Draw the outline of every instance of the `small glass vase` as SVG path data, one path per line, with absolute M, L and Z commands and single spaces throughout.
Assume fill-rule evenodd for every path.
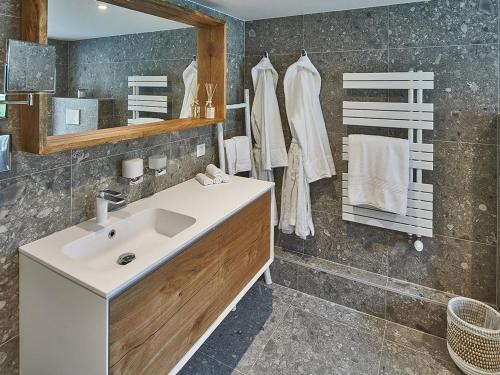
M 207 100 L 205 107 L 205 118 L 210 119 L 215 119 L 215 108 L 213 105 L 211 100 Z
M 196 100 L 192 103 L 191 108 L 191 118 L 194 119 L 200 119 L 201 115 L 201 109 L 198 100 Z

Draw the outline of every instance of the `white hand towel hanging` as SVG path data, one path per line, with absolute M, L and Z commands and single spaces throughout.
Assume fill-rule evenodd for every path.
M 327 134 L 319 97 L 321 88 L 321 76 L 307 56 L 301 57 L 297 62 L 288 68 L 284 80 L 285 100 L 287 115 L 293 139 L 288 154 L 289 165 L 286 169 L 283 181 L 280 228 L 285 233 L 294 233 L 303 239 L 314 234 L 309 189 L 309 183 L 335 175 L 335 168 Z
M 251 171 L 252 167 L 251 158 L 251 147 L 249 137 L 245 136 L 237 136 L 230 139 L 225 140 L 224 143 L 226 153 L 228 172 L 231 176 L 237 173 Z
M 401 215 L 406 215 L 409 180 L 409 141 L 405 139 L 366 135 L 349 135 L 349 159 L 348 190 L 349 200 L 352 205 L 368 206 Z
M 195 99 L 193 94 L 196 90 L 198 82 L 197 81 L 198 70 L 197 69 L 197 61 L 193 61 L 183 72 L 183 78 L 185 90 L 184 97 L 180 114 L 180 118 L 191 118 L 191 107 Z
M 251 119 L 252 130 L 255 141 L 254 149 L 253 151 L 257 178 L 261 180 L 274 182 L 273 168 L 288 166 L 288 161 L 279 107 L 276 92 L 278 80 L 278 74 L 272 65 L 268 57 L 264 57 L 251 71 L 254 90 L 255 94 L 252 108 Z M 274 225 L 278 225 L 278 215 L 275 195 L 273 191 L 272 203 L 274 215 Z

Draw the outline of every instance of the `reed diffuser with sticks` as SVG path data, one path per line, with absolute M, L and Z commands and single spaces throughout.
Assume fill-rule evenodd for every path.
M 191 118 L 194 119 L 199 119 L 201 116 L 201 108 L 199 104 L 198 96 L 199 88 L 200 84 L 194 85 L 194 84 L 190 86 L 192 97 L 194 98 L 193 102 L 191 106 Z
M 215 108 L 213 105 L 213 98 L 218 84 L 206 83 L 205 86 L 207 94 L 207 99 L 205 107 L 205 118 L 210 119 L 214 119 L 215 117 Z

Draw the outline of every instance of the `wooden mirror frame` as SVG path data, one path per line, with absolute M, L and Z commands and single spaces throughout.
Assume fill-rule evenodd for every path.
M 96 130 L 79 133 L 51 136 L 47 136 L 49 96 L 45 95 L 34 95 L 34 106 L 22 106 L 20 110 L 20 143 L 19 148 L 23 151 L 38 154 L 46 154 L 139 138 L 224 122 L 226 118 L 226 92 L 227 88 L 226 69 L 227 65 L 226 48 L 227 29 L 225 21 L 214 18 L 197 11 L 184 8 L 168 3 L 163 0 L 99 0 L 110 4 L 188 24 L 197 27 L 197 44 L 198 80 L 201 84 L 208 82 L 217 84 L 217 90 L 214 98 L 217 118 L 212 120 L 208 119 L 173 119 L 155 123 Z M 21 11 L 21 31 L 23 40 L 44 44 L 48 43 L 48 0 L 22 0 Z M 206 90 L 200 89 L 200 103 L 206 103 Z

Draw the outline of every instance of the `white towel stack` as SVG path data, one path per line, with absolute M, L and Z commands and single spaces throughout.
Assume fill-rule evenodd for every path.
M 407 201 L 409 182 L 409 141 L 404 139 L 365 135 L 349 135 L 348 192 L 350 204 L 357 206 L 367 206 L 402 215 L 406 215 L 407 209 Z
M 233 175 L 237 173 L 251 171 L 252 167 L 251 158 L 251 145 L 249 137 L 245 136 L 237 136 L 230 139 L 224 141 L 226 152 L 226 156 L 228 168 L 228 174 Z
M 223 171 L 212 164 L 209 164 L 206 168 L 206 174 L 201 173 L 197 174 L 195 178 L 201 185 L 206 186 L 217 184 L 225 183 L 229 183 L 229 176 L 223 172 Z

